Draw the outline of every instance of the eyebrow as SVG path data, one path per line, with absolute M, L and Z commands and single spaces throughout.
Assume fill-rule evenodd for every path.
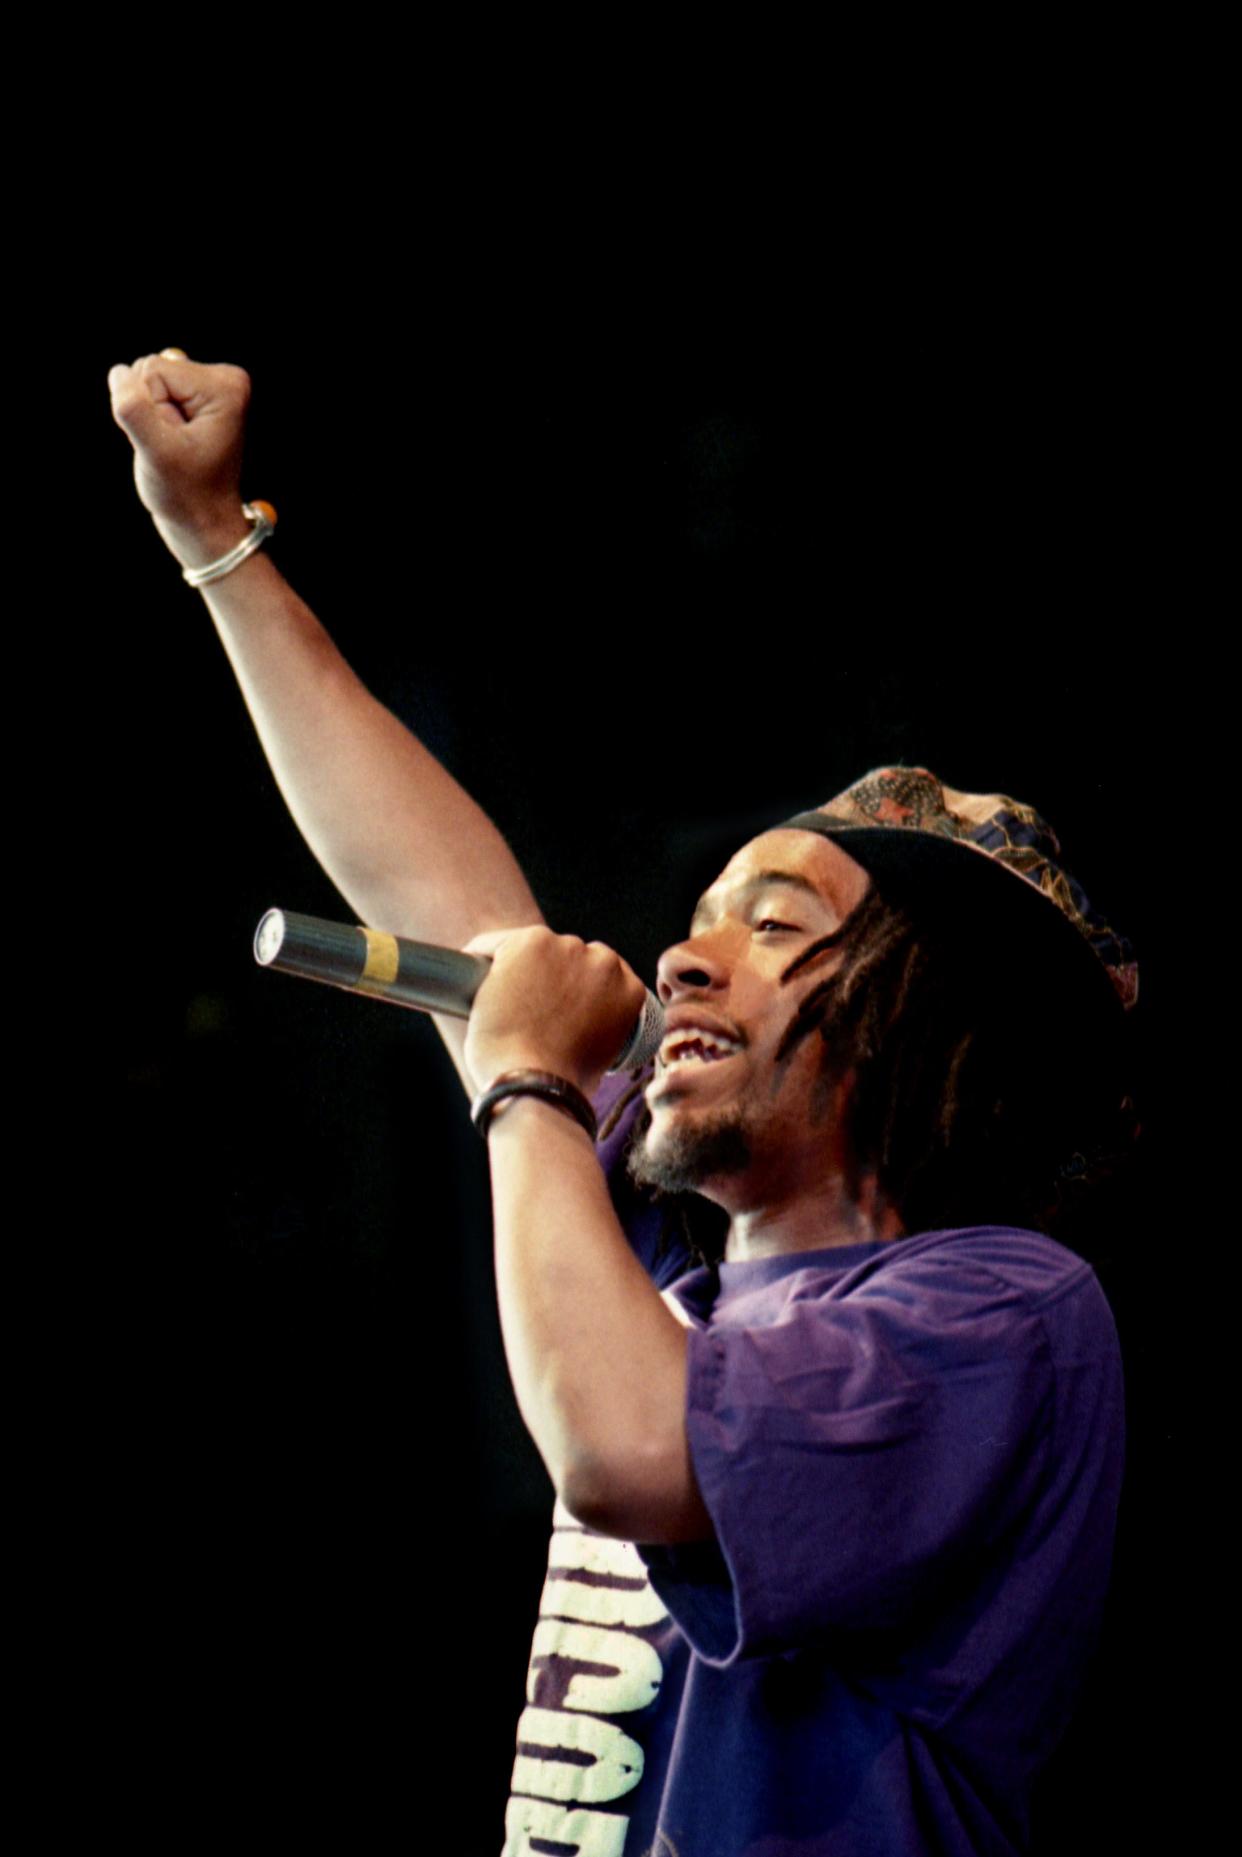
M 798 873 L 778 870 L 767 870 L 747 880 L 739 888 L 740 897 L 745 898 L 766 887 L 779 884 L 794 888 L 808 894 L 823 908 L 831 907 L 816 885 Z M 719 907 L 705 895 L 699 899 L 692 916 L 690 926 L 692 934 L 701 922 L 714 920 L 719 913 Z

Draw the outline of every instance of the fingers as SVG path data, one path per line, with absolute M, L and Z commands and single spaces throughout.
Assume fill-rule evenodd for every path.
M 243 369 L 229 365 L 192 362 L 180 349 L 169 348 L 111 368 L 108 378 L 112 415 L 139 453 L 172 466 L 185 443 L 191 442 L 190 456 L 205 459 L 230 447 L 240 448 L 243 420 L 250 393 L 250 379 Z
M 469 951 L 489 953 L 507 968 L 530 962 L 549 978 L 571 979 L 574 986 L 588 985 L 608 991 L 619 989 L 637 1001 L 636 1011 L 645 997 L 646 989 L 622 957 L 606 944 L 598 941 L 586 942 L 578 936 L 559 934 L 545 925 L 533 925 L 498 934 L 490 947 L 479 946 L 489 937 L 478 937 Z
M 466 1064 L 472 1077 L 483 1080 L 511 1068 L 542 1068 L 566 1078 L 585 1090 L 594 1086 L 631 1031 L 645 998 L 645 989 L 621 957 L 607 945 L 557 933 L 545 925 L 532 925 L 474 938 L 469 951 L 491 953 L 493 966 L 474 1000 L 465 1044 Z
M 470 954 L 493 957 L 503 942 L 516 931 L 510 928 L 482 931 L 464 944 L 462 952 Z
M 218 405 L 240 413 L 249 401 L 250 377 L 239 367 L 227 364 L 207 364 L 190 361 L 181 349 L 168 348 L 157 353 L 138 357 L 131 365 L 118 364 L 108 372 L 108 385 L 118 423 L 128 423 L 119 413 L 127 415 L 150 404 L 174 409 L 185 420 L 195 417 L 201 410 Z
M 109 370 L 108 381 L 114 420 L 126 431 L 136 445 L 150 444 L 157 436 L 160 425 L 169 423 L 170 417 L 178 423 L 184 422 L 174 390 L 172 370 L 179 365 L 166 355 L 148 355 L 137 358 L 131 365 L 120 364 Z
M 161 534 L 180 560 L 187 544 L 200 561 L 203 535 L 238 528 L 245 417 L 250 391 L 249 378 L 240 367 L 191 361 L 181 350 L 171 348 L 112 367 L 107 376 L 113 419 L 128 436 L 134 451 L 134 476 L 139 499 L 161 527 Z
M 171 404 L 164 414 L 157 413 L 157 398 L 153 390 L 149 364 L 159 358 L 148 356 L 139 358 L 131 365 L 118 364 L 109 371 L 108 378 L 112 415 L 115 421 L 127 434 L 135 445 L 141 447 L 154 441 L 158 435 L 159 426 L 167 422 L 170 410 L 180 423 L 181 416 Z M 168 395 L 161 395 L 165 403 Z

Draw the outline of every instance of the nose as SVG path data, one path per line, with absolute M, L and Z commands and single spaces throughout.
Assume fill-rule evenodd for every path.
M 657 963 L 657 993 L 662 1004 L 668 1006 L 684 993 L 701 993 L 723 988 L 728 983 L 728 970 L 723 961 L 701 940 L 689 940 L 667 949 Z

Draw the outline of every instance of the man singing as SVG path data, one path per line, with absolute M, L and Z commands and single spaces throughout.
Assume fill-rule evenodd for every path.
M 497 830 L 409 732 L 368 694 L 262 550 L 267 520 L 239 499 L 246 376 L 165 351 L 110 374 L 114 414 L 133 442 L 139 496 L 213 614 L 281 788 L 306 838 L 362 922 L 494 957 L 467 1025 L 441 1021 L 490 1153 L 501 1326 L 516 1395 L 559 1498 L 507 1817 L 506 1857 L 877 1857 L 1026 1850 L 1030 1785 L 1067 1722 L 1107 1585 L 1122 1462 L 1122 1387 L 1115 1329 L 1093 1272 L 1063 1243 L 1128 1134 L 1122 1028 L 1138 982 L 1129 946 L 1097 916 L 1039 815 L 1003 795 L 955 793 L 924 769 L 882 769 L 740 847 L 699 901 L 687 936 L 658 963 L 666 1032 L 654 1067 L 637 1077 L 604 1077 L 641 1005 L 643 986 L 612 950 L 550 931 Z

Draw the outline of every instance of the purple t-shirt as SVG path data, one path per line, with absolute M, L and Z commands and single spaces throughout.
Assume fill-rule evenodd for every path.
M 918 1857 L 919 1853 L 1012 1853 L 1026 1848 L 1029 1785 L 1063 1731 L 1096 1633 L 1108 1576 L 1123 1457 L 1122 1382 L 1115 1326 L 1094 1274 L 1083 1261 L 1040 1233 L 987 1226 L 688 1271 L 670 1289 L 690 1325 L 687 1422 L 695 1469 L 717 1540 L 690 1548 L 637 1548 L 590 1534 L 558 1508 L 507 1821 L 507 1857 Z M 636 1221 L 636 1244 L 644 1251 L 653 1232 Z

